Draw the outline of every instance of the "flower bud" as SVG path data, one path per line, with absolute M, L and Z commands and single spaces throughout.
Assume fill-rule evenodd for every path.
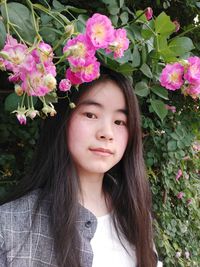
M 178 21 L 176 19 L 175 21 L 173 21 L 174 26 L 175 24 L 175 32 L 178 32 L 180 28 L 180 25 Z
M 59 84 L 59 87 L 60 91 L 65 91 L 65 92 L 69 90 L 70 90 L 71 86 L 71 83 L 69 79 L 62 79 Z
M 14 88 L 15 92 L 18 96 L 22 96 L 23 95 L 23 91 L 22 87 L 18 84 L 15 84 Z
M 177 195 L 178 200 L 179 199 L 182 199 L 184 195 L 184 193 L 183 192 L 179 192 Z
M 75 103 L 71 102 L 70 101 L 69 106 L 72 110 L 73 109 L 76 107 Z
M 190 258 L 190 253 L 187 251 L 185 251 L 185 258 L 188 259 Z
M 181 252 L 178 251 L 178 253 L 177 251 L 175 257 L 178 258 L 182 257 L 181 256 Z
M 39 112 L 38 111 L 33 109 L 32 107 L 31 109 L 30 109 L 27 111 L 26 116 L 32 119 L 33 119 L 37 116 L 35 115 L 39 115 Z
M 52 116 L 56 115 L 57 112 L 56 111 L 53 106 L 52 104 L 52 107 L 51 107 L 47 105 L 45 105 L 42 109 L 42 111 L 47 117 L 49 113 L 51 117 Z
M 23 114 L 18 113 L 17 115 L 16 113 L 16 116 L 18 120 L 21 125 L 24 124 L 25 126 L 26 122 L 26 116 Z
M 56 88 L 57 82 L 55 78 L 52 74 L 47 74 L 44 78 L 44 83 L 50 90 L 50 91 Z
M 70 37 L 74 32 L 74 25 L 72 24 L 68 24 L 65 28 L 65 32 L 67 37 Z
M 147 20 L 150 20 L 151 19 L 153 15 L 153 11 L 151 7 L 148 7 L 146 10 L 145 15 Z

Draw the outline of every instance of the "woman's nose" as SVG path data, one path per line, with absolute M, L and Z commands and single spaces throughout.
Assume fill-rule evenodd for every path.
M 112 141 L 114 137 L 113 135 L 113 131 L 112 126 L 109 122 L 105 122 L 101 124 L 99 129 L 97 131 L 97 139 L 100 140 L 105 140 Z

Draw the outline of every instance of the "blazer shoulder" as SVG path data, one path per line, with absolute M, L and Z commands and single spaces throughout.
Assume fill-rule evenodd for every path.
M 11 212 L 18 213 L 16 212 L 22 213 L 30 211 L 33 209 L 36 202 L 38 198 L 39 194 L 39 190 L 34 190 L 23 196 L 17 199 L 6 203 L 0 206 L 0 216 L 3 216 L 4 213 L 13 213 Z

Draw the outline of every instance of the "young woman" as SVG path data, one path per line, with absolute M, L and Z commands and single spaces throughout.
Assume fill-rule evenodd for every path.
M 64 99 L 58 103 L 56 116 L 52 118 L 47 118 L 44 122 L 33 167 L 27 177 L 22 179 L 9 201 L 0 207 L 0 266 L 15 267 L 41 267 L 45 266 L 74 267 L 157 267 L 157 259 L 153 246 L 153 239 L 151 221 L 151 197 L 149 188 L 146 178 L 142 150 L 142 145 L 139 110 L 137 100 L 129 81 L 119 73 L 104 70 L 98 80 L 80 86 L 79 90 L 71 89 L 70 100 L 76 104 L 75 108 L 71 109 Z

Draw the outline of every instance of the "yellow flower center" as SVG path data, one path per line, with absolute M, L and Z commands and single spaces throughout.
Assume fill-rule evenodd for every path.
M 178 81 L 179 76 L 177 72 L 175 72 L 171 74 L 170 77 L 170 81 L 174 82 Z
M 94 25 L 93 34 L 95 39 L 100 40 L 102 40 L 105 36 L 105 31 L 103 26 L 99 24 L 95 24 L 97 25 Z

